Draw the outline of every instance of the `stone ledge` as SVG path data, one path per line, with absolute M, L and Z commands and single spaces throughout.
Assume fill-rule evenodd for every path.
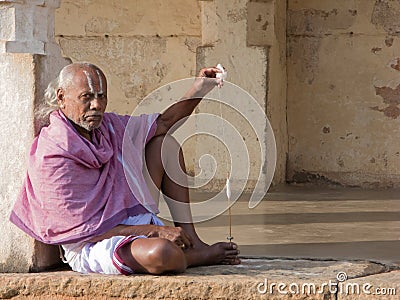
M 400 271 L 392 271 L 396 276 L 387 275 L 389 268 L 381 264 L 364 261 L 302 260 L 276 259 L 244 259 L 242 264 L 238 266 L 221 266 L 201 267 L 189 269 L 185 274 L 179 275 L 152 276 L 148 275 L 124 276 L 116 276 L 92 274 L 84 275 L 69 271 L 21 274 L 0 274 L 0 299 L 145 299 L 326 299 L 336 299 L 336 295 L 328 290 L 322 283 L 337 282 L 336 276 L 340 272 L 346 272 L 349 281 L 355 278 L 366 280 L 380 284 L 384 282 L 386 287 L 395 286 L 400 276 Z M 272 283 L 282 283 L 287 285 L 286 291 L 291 283 L 300 286 L 305 283 L 312 283 L 316 285 L 318 293 L 308 295 L 300 293 L 284 294 L 278 293 L 276 285 L 273 294 L 269 289 L 262 293 L 266 282 L 269 288 Z M 324 287 L 322 291 L 318 290 L 320 286 Z M 385 276 L 383 281 L 380 276 Z
M 45 54 L 45 43 L 41 41 L 33 40 L 29 41 L 0 41 L 0 53 L 20 53 L 41 54 Z

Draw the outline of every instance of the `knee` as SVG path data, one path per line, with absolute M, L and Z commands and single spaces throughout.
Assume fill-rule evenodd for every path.
M 151 267 L 148 268 L 148 271 L 152 274 L 161 274 L 166 272 L 181 273 L 185 271 L 187 267 L 187 264 L 185 255 L 181 249 L 171 241 L 164 239 L 158 239 L 148 254 L 148 259 L 151 263 Z

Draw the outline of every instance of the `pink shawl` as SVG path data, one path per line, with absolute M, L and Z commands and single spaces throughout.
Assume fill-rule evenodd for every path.
M 155 134 L 157 114 L 134 117 L 117 115 L 112 113 L 105 113 L 101 126 L 93 131 L 93 144 L 81 137 L 75 129 L 61 112 L 55 110 L 50 117 L 50 125 L 43 128 L 38 136 L 34 139 L 29 155 L 27 175 L 10 217 L 11 222 L 37 240 L 50 244 L 72 243 L 83 241 L 104 233 L 117 225 L 129 216 L 151 211 L 157 213 L 157 208 L 152 198 L 142 175 L 142 168 L 145 143 Z M 126 128 L 131 136 L 123 143 L 124 133 Z M 127 180 L 126 176 L 133 176 Z

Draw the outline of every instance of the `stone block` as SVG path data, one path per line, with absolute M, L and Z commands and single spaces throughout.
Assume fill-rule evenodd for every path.
M 24 4 L 28 2 L 30 2 L 27 4 L 39 5 L 43 5 L 45 2 L 45 0 L 0 0 L 0 3 L 8 3 L 12 4 L 13 3 L 20 4 Z M 48 1 L 53 1 L 51 0 L 50 0 Z
M 306 1 L 300 1 L 288 0 L 288 31 L 290 34 L 307 35 L 344 33 L 365 34 L 384 34 L 389 32 L 390 23 L 397 22 L 392 20 L 398 9 L 398 3 L 391 1 L 370 1 L 356 0 L 351 2 L 344 0 L 329 1 L 329 0 L 316 1 L 312 0 Z
M 247 5 L 247 43 L 250 45 L 271 45 L 274 43 L 275 35 L 275 18 L 278 18 L 279 16 L 275 14 L 275 5 L 274 1 L 264 2 L 254 2 L 250 1 Z
M 24 0 L 24 4 L 39 6 L 43 6 L 48 4 L 46 3 L 50 3 L 60 1 L 58 0 Z
M 37 24 L 33 24 L 33 16 L 36 6 L 31 6 L 23 4 L 15 4 L 14 9 L 15 7 L 15 41 L 29 41 L 33 40 L 33 30 L 35 26 L 43 27 L 46 22 L 41 22 Z
M 50 78 L 54 78 L 66 61 L 55 53 L 51 56 L 41 56 L 29 54 L 9 53 L 2 53 L 0 57 L 0 76 L 2 80 L 0 84 L 0 104 L 6 109 L 0 110 L 0 125 L 3 129 L 0 135 L 0 141 L 3 158 L 0 163 L 1 172 L 0 177 L 0 231 L 3 241 L 0 246 L 0 272 L 24 272 L 40 270 L 59 263 L 58 249 L 40 243 L 29 237 L 19 229 L 9 222 L 9 215 L 20 190 L 25 177 L 27 156 L 35 133 L 34 120 L 34 109 L 40 95 Z
M 6 48 L 7 42 L 5 41 L 0 41 L 0 53 L 6 53 Z
M 165 276 L 138 275 L 130 276 L 110 276 L 97 274 L 85 275 L 72 272 L 63 272 L 19 275 L 13 274 L 6 274 L 0 277 L 0 298 L 7 299 L 15 297 L 19 299 L 107 299 L 189 299 L 292 299 L 304 299 L 323 300 L 336 299 L 337 294 L 334 290 L 337 279 L 337 274 L 345 272 L 349 278 L 361 277 L 375 274 L 386 271 L 383 265 L 366 262 L 294 260 L 260 258 L 258 259 L 243 259 L 242 265 L 232 266 L 209 266 L 188 269 L 184 274 Z M 388 277 L 390 284 L 394 281 Z
M 41 41 L 37 41 L 35 40 L 33 41 L 0 41 L 1 46 L 0 47 L 0 53 L 28 53 L 41 54 L 45 54 L 45 43 Z
M 38 6 L 36 6 L 33 11 L 31 16 L 32 20 L 32 24 L 31 28 L 32 32 L 32 39 L 42 41 L 44 42 L 51 41 L 52 38 L 54 38 L 54 29 L 50 33 L 48 32 L 49 28 L 54 28 L 54 18 L 55 13 L 53 8 Z M 43 20 L 48 20 L 44 23 Z
M 3 43 L 3 52 L 45 54 L 44 49 L 44 42 L 50 42 L 54 37 L 54 15 L 55 7 L 58 7 L 60 1 L 48 1 L 49 6 L 45 6 L 45 1 L 38 1 L 20 2 L 22 1 L 9 2 L 1 4 L 0 15 L 1 26 L 0 27 L 0 39 Z
M 398 143 L 374 128 L 384 128 L 390 132 L 398 127 L 395 122 L 399 114 L 394 114 L 389 117 L 385 115 L 385 107 L 396 107 L 389 93 L 379 91 L 385 89 L 396 94 L 396 87 L 400 84 L 397 73 L 388 64 L 392 58 L 391 48 L 384 45 L 384 41 L 381 37 L 361 36 L 356 37 L 330 36 L 322 39 L 316 38 L 291 38 L 288 59 L 289 70 L 288 109 L 290 144 L 289 169 L 291 173 L 302 170 L 332 179 L 332 181 L 350 185 L 373 186 L 377 184 L 384 186 L 392 186 L 398 179 Z M 378 55 L 371 50 L 377 47 L 381 48 Z
M 59 8 L 61 4 L 61 0 L 45 0 L 45 6 L 51 8 Z
M 329 4 L 326 0 L 323 7 L 318 4 L 318 8 L 310 7 L 299 9 L 294 9 L 291 5 L 289 8 L 288 33 L 295 35 L 319 35 L 331 33 L 339 31 L 349 30 L 357 21 L 358 16 L 356 7 L 349 4 L 341 6 L 338 1 L 334 2 L 330 1 Z
M 0 127 L 2 128 L 0 140 L 2 152 L 0 180 L 0 230 L 2 237 L 2 242 L 0 246 L 0 272 L 28 272 L 32 264 L 34 242 L 21 231 L 9 222 L 9 215 L 14 202 L 20 190 L 26 170 L 26 165 L 27 149 L 29 149 L 33 136 L 33 104 L 35 80 L 34 71 L 35 67 L 34 60 L 34 56 L 29 54 L 0 54 L 0 74 L 2 79 L 0 83 L 0 103 L 3 108 L 0 112 Z
M 218 42 L 218 36 L 219 32 L 218 27 L 218 16 L 215 12 L 216 8 L 216 1 L 212 0 L 208 1 L 201 1 L 201 22 L 202 26 L 201 28 L 202 46 L 211 46 Z
M 4 41 L 13 40 L 15 39 L 15 8 L 11 7 L 9 4 L 5 4 L 0 2 L 0 41 Z
M 132 36 L 166 36 L 177 35 L 200 36 L 200 8 L 197 0 L 185 0 L 167 1 L 159 0 L 137 1 L 122 1 L 114 2 L 105 0 L 89 1 L 80 0 L 76 1 L 67 0 L 62 2 L 60 9 L 57 11 L 56 32 L 57 35 L 73 36 L 100 36 L 109 35 Z
M 193 53 L 200 42 L 200 37 L 145 37 L 141 36 L 129 37 L 111 37 L 93 37 L 89 39 L 73 38 L 59 38 L 59 42 L 64 55 L 69 57 L 74 61 L 90 61 L 103 69 L 108 79 L 109 93 L 108 110 L 124 114 L 131 114 L 139 102 L 155 89 L 173 81 L 195 75 L 196 70 L 195 59 Z M 179 61 L 173 54 L 179 55 Z
M 218 62 L 222 64 L 228 71 L 229 76 L 228 81 L 234 83 L 252 95 L 257 103 L 264 108 L 266 104 L 266 83 L 264 76 L 266 74 L 268 65 L 268 50 L 263 47 L 252 47 L 243 49 L 232 43 L 222 44 L 213 47 L 198 47 L 197 62 L 198 66 L 214 65 Z M 232 173 L 232 181 L 238 182 L 239 187 L 244 181 L 247 189 L 254 189 L 257 182 L 261 183 L 266 182 L 264 171 L 260 176 L 260 170 L 264 167 L 261 164 L 260 154 L 263 146 L 267 144 L 266 136 L 262 136 L 261 142 L 254 133 L 252 126 L 263 126 L 258 122 L 263 120 L 249 120 L 243 117 L 255 108 L 250 106 L 239 112 L 235 111 L 238 107 L 229 108 L 225 107 L 221 108 L 217 103 L 204 101 L 199 105 L 198 113 L 210 113 L 219 117 L 222 113 L 222 118 L 228 121 L 242 135 L 245 146 L 248 151 L 251 160 L 249 165 L 243 165 L 242 171 L 248 170 L 250 172 L 248 176 L 243 173 L 243 177 L 236 172 Z M 202 188 L 216 191 L 220 191 L 224 187 L 226 178 L 226 168 L 231 166 L 229 157 L 222 146 L 210 141 L 208 136 L 199 136 L 196 149 L 196 161 L 199 161 L 201 156 L 208 153 L 212 154 L 219 167 L 214 175 L 212 164 L 205 168 L 198 179 L 202 181 L 206 178 L 215 177 L 213 181 L 208 186 Z M 231 88 L 227 87 L 226 94 L 223 87 L 221 92 L 222 98 L 221 99 L 233 105 L 238 95 L 227 96 Z M 247 68 L 252 65 L 252 77 L 247 73 L 240 71 Z M 212 98 L 218 101 L 220 100 L 218 94 L 214 93 Z M 225 138 L 220 131 L 218 138 Z M 246 59 L 239 55 L 239 52 L 245 55 Z M 246 158 L 242 157 L 240 160 L 244 163 Z M 228 139 L 232 140 L 233 136 L 228 135 Z M 229 151 L 236 150 L 232 147 Z M 253 121 L 257 122 L 257 124 L 252 124 Z
M 197 58 L 198 66 L 220 63 L 228 69 L 228 81 L 235 83 L 252 95 L 266 112 L 269 117 L 273 116 L 272 128 L 279 137 L 279 170 L 275 179 L 276 183 L 283 182 L 285 175 L 285 154 L 288 150 L 284 147 L 286 138 L 281 132 L 286 131 L 285 104 L 286 77 L 285 66 L 285 40 L 286 32 L 281 27 L 285 28 L 286 5 L 278 5 L 276 1 L 244 1 L 208 1 L 202 2 L 203 47 L 198 49 Z M 245 129 L 244 139 L 248 144 L 251 160 L 251 168 L 248 188 L 253 188 L 256 182 L 267 182 L 266 177 L 259 178 L 257 171 L 260 163 L 256 156 L 259 150 L 258 141 Z M 216 175 L 220 183 L 215 185 L 213 189 L 217 190 L 224 185 L 224 172 L 217 171 Z M 199 139 L 197 160 L 205 150 L 202 145 L 208 145 Z M 219 111 L 209 106 L 201 105 L 199 111 Z M 240 130 L 247 126 L 240 122 L 240 118 L 230 117 L 230 120 L 238 121 Z M 216 154 L 216 161 L 224 162 L 222 154 Z M 267 143 L 266 134 L 259 144 L 263 145 Z M 266 159 L 271 161 L 270 156 Z
M 385 0 L 383 1 L 375 1 L 374 7 L 372 13 L 371 19 L 371 23 L 375 25 L 379 28 L 382 28 L 386 32 L 391 35 L 398 35 L 400 32 L 400 24 L 398 16 L 400 12 L 400 5 L 398 2 Z
M 0 207 L 1 211 L 0 232 L 3 238 L 3 242 L 0 246 L 0 272 L 25 272 L 39 270 L 50 266 L 59 263 L 57 248 L 46 246 L 29 237 L 9 222 L 9 215 L 23 182 L 26 172 L 26 160 L 34 135 L 37 131 L 34 120 L 34 109 L 42 97 L 43 92 L 49 81 L 55 77 L 66 62 L 61 56 L 58 48 L 50 42 L 53 36 L 47 29 L 55 25 L 47 23 L 54 21 L 54 8 L 45 7 L 46 1 L 33 0 L 35 1 L 9 1 L 0 3 L 0 18 L 1 22 L 0 37 L 0 75 L 2 79 L 0 85 L 0 104 L 5 108 L 0 113 L 0 126 L 4 128 L 1 133 L 1 142 L 2 153 L 0 183 Z M 59 1 L 49 1 L 49 5 L 57 6 Z M 47 54 L 42 56 L 36 54 Z
M 390 18 L 379 18 L 379 11 L 398 11 L 398 5 L 390 1 L 367 2 L 363 1 L 344 2 L 322 1 L 289 1 L 288 22 L 288 110 L 289 144 L 288 177 L 290 181 L 359 186 L 372 188 L 399 186 L 400 181 L 398 152 L 399 142 L 390 134 L 397 129 L 396 121 L 400 115 L 397 97 L 399 87 L 397 55 L 394 50 L 399 44 L 398 37 L 393 36 L 388 27 Z M 392 29 L 396 31 L 396 22 L 391 20 Z

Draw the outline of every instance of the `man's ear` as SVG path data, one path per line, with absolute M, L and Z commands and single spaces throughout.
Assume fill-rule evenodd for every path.
M 57 100 L 58 105 L 60 106 L 64 104 L 64 93 L 63 89 L 59 88 L 56 92 Z

